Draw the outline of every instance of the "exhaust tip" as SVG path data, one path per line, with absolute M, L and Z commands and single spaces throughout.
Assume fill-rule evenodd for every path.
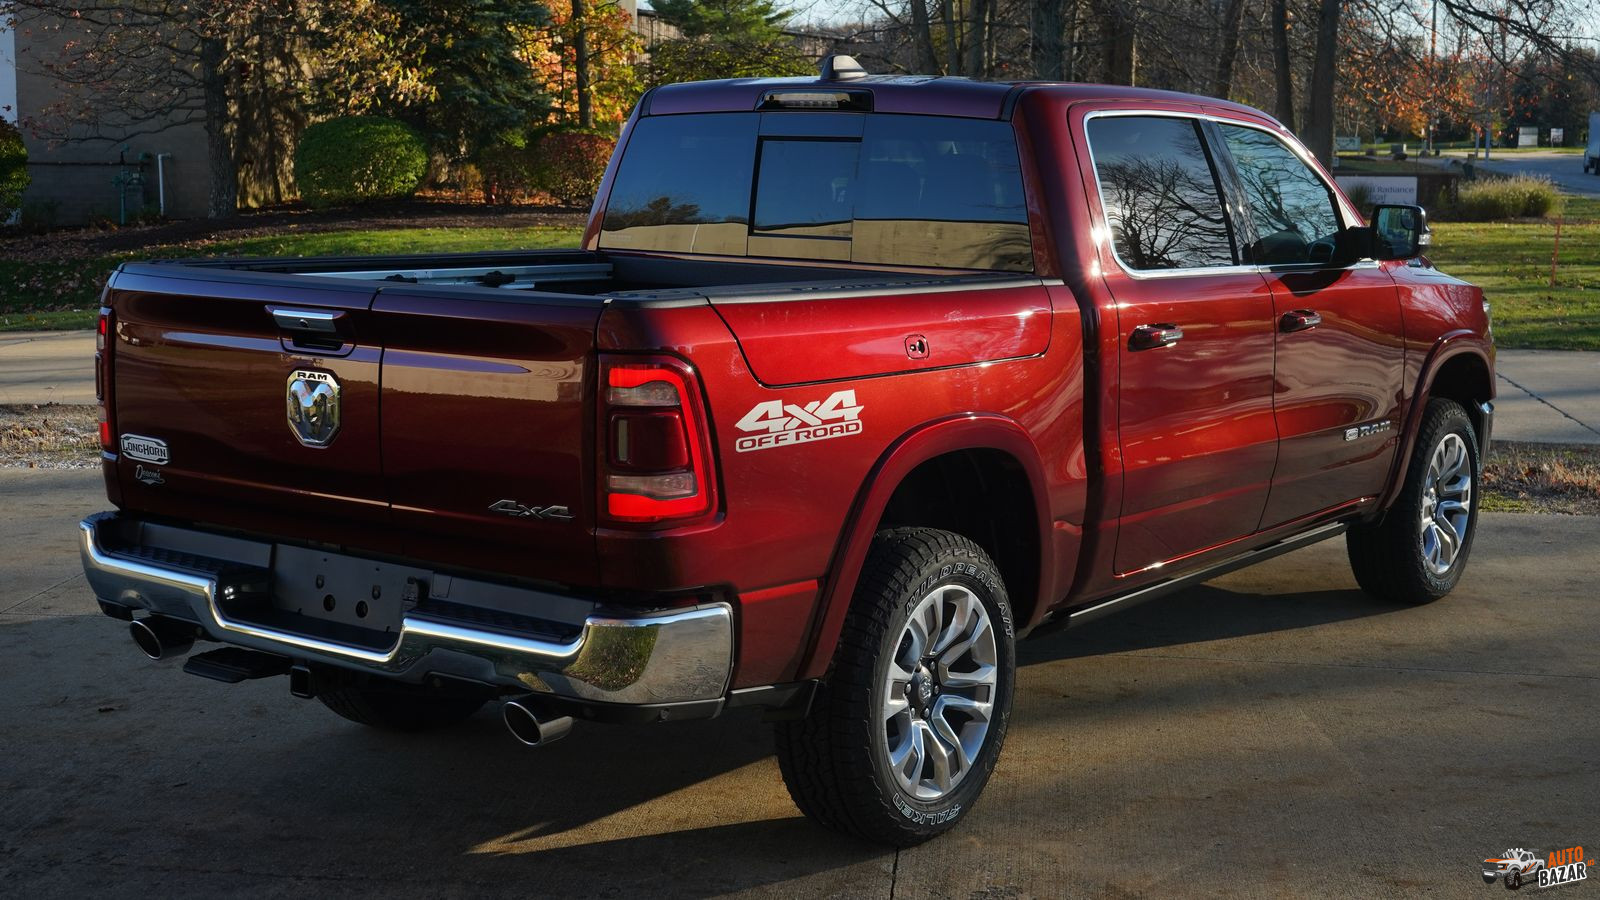
M 131 636 L 141 651 L 151 660 L 162 660 L 185 654 L 192 648 L 194 641 L 192 629 L 177 622 L 153 616 L 131 622 L 129 628 Z
M 502 717 L 508 729 L 515 738 L 525 745 L 531 747 L 545 746 L 567 736 L 574 722 L 570 716 L 553 716 L 538 710 L 539 704 L 525 699 L 507 701 L 502 708 Z

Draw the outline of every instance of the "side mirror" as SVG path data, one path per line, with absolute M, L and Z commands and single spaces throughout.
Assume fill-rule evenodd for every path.
M 1372 239 L 1372 258 L 1380 260 L 1410 259 L 1419 256 L 1430 243 L 1431 232 L 1427 224 L 1425 211 L 1421 206 L 1405 205 L 1379 205 L 1374 208 L 1370 227 Z

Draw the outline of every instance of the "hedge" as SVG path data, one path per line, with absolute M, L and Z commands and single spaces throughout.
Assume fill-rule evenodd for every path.
M 566 206 L 587 206 L 592 202 L 616 143 L 615 138 L 609 135 L 580 131 L 556 131 L 543 136 L 534 145 L 534 183 L 537 188 L 549 194 Z
M 295 176 L 302 198 L 307 204 L 319 208 L 389 198 L 410 196 L 416 191 L 426 172 L 428 160 L 424 141 L 412 128 L 400 122 L 377 116 L 354 116 L 325 121 L 309 127 L 302 136 L 295 155 Z
M 547 194 L 565 206 L 587 206 L 593 199 L 615 145 L 615 138 L 611 135 L 579 130 L 555 130 L 532 139 L 526 147 L 498 147 L 480 154 L 476 162 L 485 203 L 502 204 L 525 200 L 535 193 Z
M 30 176 L 27 170 L 27 153 L 21 133 L 16 126 L 9 122 L 0 119 L 0 226 L 8 222 L 21 207 L 23 194 L 30 183 Z
M 1520 176 L 1511 178 L 1484 179 L 1466 183 L 1460 188 L 1457 199 L 1450 211 L 1451 217 L 1465 221 L 1487 221 L 1522 217 L 1537 218 L 1546 216 L 1557 204 L 1557 191 L 1550 181 L 1540 178 Z

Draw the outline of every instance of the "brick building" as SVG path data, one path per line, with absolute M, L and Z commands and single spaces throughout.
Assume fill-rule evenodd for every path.
M 51 109 L 69 93 L 46 69 L 51 60 L 59 58 L 65 41 L 86 36 L 71 29 L 89 27 L 81 24 L 53 22 L 23 15 L 10 30 L 0 21 L 0 116 L 23 125 L 31 183 L 23 198 L 22 219 L 33 224 L 61 226 L 131 219 L 142 213 L 159 213 L 174 219 L 204 217 L 207 211 L 210 177 L 203 123 L 190 114 L 176 114 L 163 121 L 143 121 L 119 128 L 111 123 L 120 118 L 118 109 L 94 110 L 101 123 L 94 132 L 78 125 L 66 134 L 67 140 L 41 135 L 27 123 L 49 118 Z M 652 8 L 635 0 L 620 0 L 647 45 L 678 36 L 675 28 L 661 21 Z M 794 28 L 788 32 L 808 55 L 825 56 L 835 38 Z
M 79 127 L 66 135 L 74 140 L 54 140 L 37 134 L 25 124 L 22 128 L 31 183 L 23 198 L 22 216 L 28 221 L 48 225 L 74 225 L 96 220 L 116 221 L 143 213 L 164 211 L 169 218 L 201 217 L 207 213 L 208 173 L 204 127 L 199 121 L 182 122 L 175 116 L 170 122 L 143 122 L 125 129 L 106 124 L 97 136 Z M 64 99 L 63 87 L 43 69 L 46 62 L 58 56 L 64 43 L 74 35 L 37 18 L 22 17 L 11 30 L 0 23 L 0 113 L 13 123 L 48 117 L 53 106 Z M 115 110 L 106 110 L 105 119 L 113 119 Z

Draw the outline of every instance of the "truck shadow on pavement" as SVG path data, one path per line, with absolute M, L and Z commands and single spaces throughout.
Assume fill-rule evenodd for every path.
M 557 745 L 528 751 L 506 735 L 493 706 L 455 730 L 416 737 L 379 733 L 342 721 L 316 703 L 290 699 L 279 678 L 229 687 L 183 675 L 176 664 L 150 664 L 125 645 L 112 621 L 74 615 L 0 624 L 0 653 L 17 664 L 0 672 L 0 719 L 10 723 L 12 744 L 0 815 L 14 830 L 0 841 L 0 859 L 21 881 L 44 886 L 69 849 L 92 833 L 95 846 L 110 848 L 69 883 L 92 889 L 98 877 L 125 890 L 141 880 L 170 885 L 174 873 L 149 870 L 149 860 L 208 861 L 184 879 L 231 872 L 229 887 L 249 893 L 288 878 L 335 878 L 402 893 L 524 892 L 530 883 L 549 894 L 698 895 L 778 885 L 811 893 L 859 895 L 893 877 L 895 854 L 834 835 L 801 818 L 790 802 L 771 752 L 770 731 L 751 712 L 667 726 L 581 726 Z M 1020 660 L 1025 668 L 1105 654 L 1311 627 L 1387 610 L 1354 590 L 1259 595 L 1202 586 L 1071 632 L 1021 644 Z M 1013 726 L 1014 741 L 1060 717 L 1039 704 L 1073 707 L 1074 703 L 1033 696 Z
M 1113 653 L 1200 643 L 1307 628 L 1395 612 L 1399 609 L 1353 588 L 1292 593 L 1235 591 L 1205 583 L 1067 631 L 1044 635 L 1018 643 L 1019 665 Z

